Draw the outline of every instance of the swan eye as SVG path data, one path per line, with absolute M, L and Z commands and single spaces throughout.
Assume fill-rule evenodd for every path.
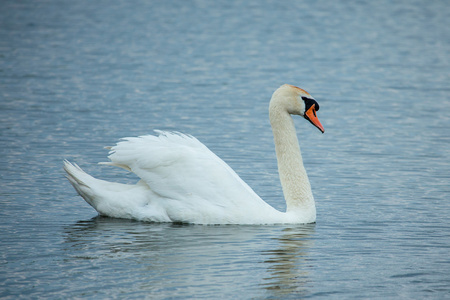
M 302 96 L 301 99 L 302 97 L 302 99 L 305 103 L 305 111 L 307 111 L 314 103 L 315 105 L 315 111 L 318 111 L 319 109 L 319 105 L 315 99 L 314 101 L 314 99 Z

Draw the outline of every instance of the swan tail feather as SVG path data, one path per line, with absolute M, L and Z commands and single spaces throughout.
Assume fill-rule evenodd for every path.
M 93 207 L 96 208 L 95 193 L 91 187 L 93 182 L 98 180 L 93 177 L 82 170 L 77 164 L 73 164 L 66 160 L 64 162 L 64 169 L 66 173 L 66 177 L 77 192 L 85 201 Z

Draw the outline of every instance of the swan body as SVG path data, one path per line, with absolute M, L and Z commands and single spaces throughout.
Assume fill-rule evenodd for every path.
M 156 131 L 157 135 L 153 135 L 125 138 L 110 149 L 109 161 L 100 164 L 118 166 L 136 174 L 141 180 L 136 184 L 125 184 L 109 182 L 92 177 L 75 164 L 65 161 L 64 166 L 66 176 L 77 192 L 101 215 L 155 222 L 176 222 L 200 224 L 264 224 L 287 223 L 311 223 L 316 221 L 316 210 L 310 184 L 303 163 L 291 113 L 303 116 L 323 132 L 323 128 L 316 116 L 315 112 L 319 107 L 317 103 L 306 91 L 291 85 L 283 85 L 273 93 L 269 108 L 269 115 L 273 131 L 280 178 L 287 205 L 286 213 L 275 209 L 260 198 L 228 165 L 194 137 L 176 132 Z

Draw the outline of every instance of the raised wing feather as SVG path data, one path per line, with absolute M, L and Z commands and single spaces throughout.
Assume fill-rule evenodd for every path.
M 150 135 L 124 139 L 115 146 L 111 147 L 109 158 L 112 161 L 104 164 L 119 166 L 131 171 L 141 178 L 160 199 L 174 200 L 186 202 L 196 206 L 206 205 L 232 209 L 248 209 L 253 205 L 263 203 L 267 205 L 228 165 L 194 137 L 178 133 L 157 131 L 158 136 Z

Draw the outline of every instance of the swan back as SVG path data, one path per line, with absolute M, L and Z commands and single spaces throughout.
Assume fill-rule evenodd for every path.
M 151 192 L 152 201 L 158 199 L 168 212 L 171 219 L 192 223 L 236 223 L 246 219 L 251 223 L 255 221 L 252 216 L 267 213 L 267 211 L 259 211 L 259 207 L 265 210 L 274 210 L 260 198 L 228 165 L 194 137 L 174 132 L 166 132 L 158 131 L 158 136 L 150 135 L 123 139 L 115 146 L 111 147 L 109 158 L 111 162 L 101 163 L 121 167 L 131 171 L 141 178 L 148 186 Z

